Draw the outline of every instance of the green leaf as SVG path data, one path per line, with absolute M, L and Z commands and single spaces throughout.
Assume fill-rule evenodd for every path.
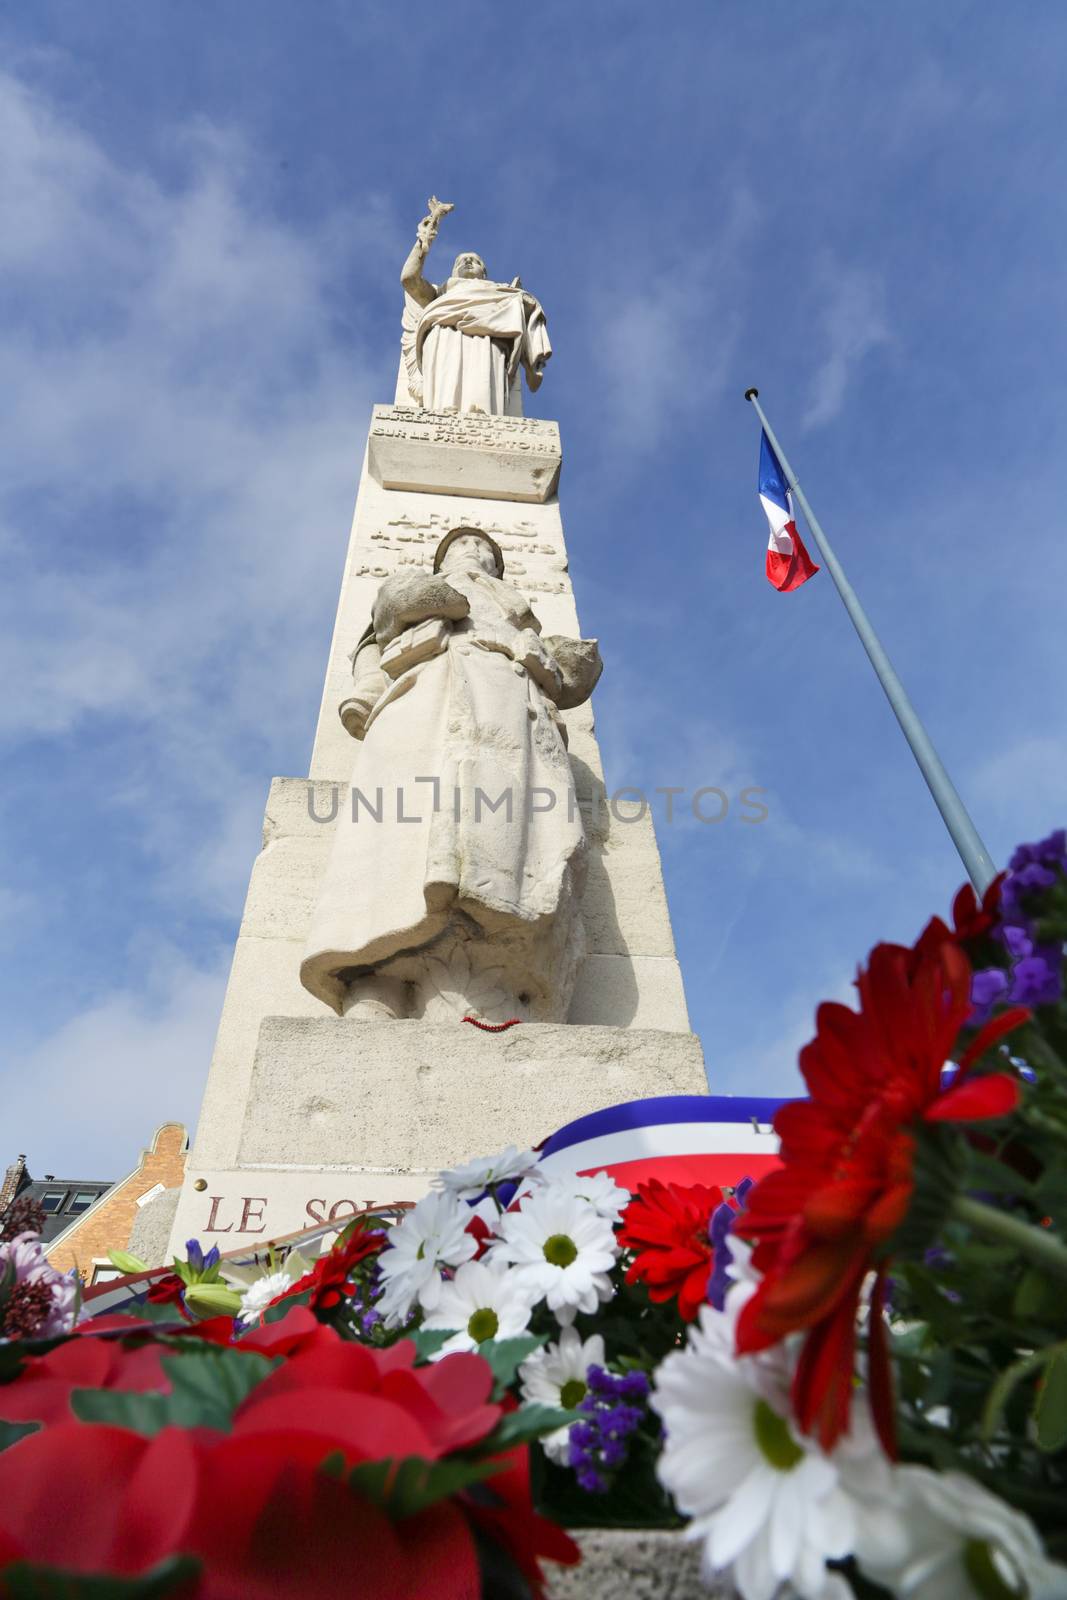
M 1040 1270 L 1032 1266 L 1025 1270 L 1017 1286 L 1012 1304 L 1013 1315 L 1018 1320 L 1029 1321 L 1040 1316 L 1047 1300 L 1051 1299 L 1052 1284 Z
M 391 1460 L 363 1463 L 352 1470 L 348 1480 L 353 1487 L 380 1506 L 396 1521 L 417 1514 L 429 1506 L 495 1474 L 504 1468 L 505 1463 L 498 1459 L 478 1461 L 460 1458 L 432 1461 L 417 1457 L 407 1457 L 397 1463 Z
M 136 1576 L 74 1574 L 57 1569 L 20 1562 L 4 1569 L 4 1594 L 7 1600 L 158 1600 L 184 1589 L 200 1570 L 200 1562 L 194 1557 L 178 1555 L 170 1557 L 146 1573 Z
M 162 1359 L 162 1367 L 171 1381 L 174 1401 L 188 1406 L 205 1425 L 228 1431 L 234 1411 L 279 1363 L 257 1352 L 220 1348 L 200 1348 Z
M 293 1308 L 310 1306 L 312 1292 L 309 1288 L 297 1295 L 287 1295 L 276 1304 L 268 1306 L 262 1314 L 262 1324 L 268 1324 L 283 1320 Z
M 76 1417 L 87 1423 L 100 1423 L 123 1427 L 146 1436 L 152 1436 L 169 1424 L 190 1425 L 172 1414 L 171 1397 L 159 1394 L 99 1389 L 75 1389 L 70 1396 L 70 1405 Z
M 128 1252 L 118 1249 L 111 1249 L 108 1253 L 111 1261 L 122 1274 L 133 1274 L 145 1272 L 149 1270 L 148 1264 Z
M 0 1419 L 0 1453 L 15 1444 L 22 1438 L 39 1430 L 42 1424 L 34 1421 L 22 1422 L 11 1422 Z
M 70 1404 L 75 1413 L 82 1421 L 115 1424 L 150 1437 L 168 1425 L 183 1427 L 201 1426 L 229 1432 L 235 1409 L 278 1363 L 258 1353 L 229 1349 L 201 1348 L 162 1358 L 162 1365 L 173 1387 L 170 1394 L 85 1389 L 73 1391 Z
M 1039 1448 L 1049 1453 L 1062 1449 L 1067 1443 L 1067 1347 L 1061 1346 L 1047 1367 L 1037 1397 L 1034 1414 Z
M 427 1364 L 441 1349 L 446 1341 L 453 1336 L 454 1330 L 440 1329 L 430 1330 L 420 1327 L 408 1336 L 416 1347 L 416 1365 Z
M 1004 1411 L 1014 1391 L 1019 1384 L 1042 1365 L 1046 1353 L 1042 1351 L 1031 1352 L 1012 1363 L 1000 1374 L 990 1389 L 983 1409 L 981 1425 L 981 1438 L 987 1442 L 995 1435 Z
M 498 1400 L 514 1381 L 518 1367 L 526 1358 L 545 1343 L 545 1337 L 537 1335 L 524 1335 L 499 1341 L 488 1340 L 479 1346 L 478 1353 L 489 1362 L 495 1381 L 493 1397 Z
M 121 1311 L 110 1314 L 127 1316 L 132 1324 L 141 1323 L 149 1323 L 155 1325 L 163 1325 L 177 1329 L 186 1329 L 190 1325 L 182 1316 L 176 1303 L 156 1303 L 145 1298 L 124 1306 Z M 136 1330 L 131 1326 L 131 1332 Z
M 569 1426 L 582 1419 L 583 1414 L 577 1410 L 567 1410 L 542 1404 L 531 1404 L 505 1414 L 495 1430 L 475 1447 L 479 1456 L 497 1454 L 518 1444 L 537 1439 L 562 1427 Z

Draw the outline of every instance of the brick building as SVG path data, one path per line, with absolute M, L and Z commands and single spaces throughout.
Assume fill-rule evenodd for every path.
M 154 1266 L 162 1262 L 171 1218 L 184 1175 L 188 1143 L 187 1131 L 181 1123 L 167 1123 L 158 1129 L 149 1148 L 142 1152 L 136 1168 L 119 1182 L 58 1178 L 48 1175 L 38 1181 L 29 1174 L 22 1154 L 9 1166 L 0 1187 L 0 1216 L 16 1198 L 31 1197 L 43 1205 L 47 1216 L 42 1232 L 50 1264 L 60 1271 L 77 1270 L 88 1286 L 116 1275 L 108 1254 L 111 1249 L 130 1250 Z

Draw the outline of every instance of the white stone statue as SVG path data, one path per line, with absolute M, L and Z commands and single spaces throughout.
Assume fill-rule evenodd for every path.
M 427 280 L 422 271 L 441 219 L 454 207 L 430 197 L 427 216 L 418 224 L 417 239 L 400 273 L 405 295 L 402 346 L 411 399 L 426 410 L 522 415 L 520 369 L 525 370 L 530 390 L 539 389 L 544 367 L 552 353 L 542 306 L 523 289 L 518 276 L 507 284 L 488 280 L 484 261 L 474 252 L 457 255 L 449 278 L 440 286 Z
M 584 947 L 578 907 L 586 844 L 559 712 L 589 698 L 602 670 L 596 641 L 543 637 L 525 598 L 505 581 L 503 556 L 496 542 L 481 529 L 454 527 L 437 547 L 433 573 L 397 574 L 380 585 L 370 626 L 353 653 L 353 692 L 339 709 L 346 728 L 360 742 L 352 780 L 351 815 L 343 811 L 315 910 L 300 976 L 306 988 L 343 1015 L 364 1019 L 564 1021 Z

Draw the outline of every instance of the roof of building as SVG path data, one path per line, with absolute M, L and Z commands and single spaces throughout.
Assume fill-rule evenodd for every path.
M 113 1181 L 96 1178 L 67 1177 L 47 1174 L 36 1180 L 24 1167 L 16 1180 L 11 1200 L 26 1198 L 37 1200 L 45 1207 L 45 1220 L 40 1237 L 44 1243 L 50 1242 L 103 1195 L 113 1187 Z

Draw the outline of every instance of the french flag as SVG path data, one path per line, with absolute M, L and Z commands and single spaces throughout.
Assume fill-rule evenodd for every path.
M 540 1167 L 548 1176 L 606 1171 L 623 1187 L 635 1192 L 639 1183 L 653 1178 L 672 1183 L 736 1186 L 744 1177 L 758 1178 L 779 1165 L 778 1140 L 770 1124 L 784 1099 L 701 1095 L 653 1097 L 615 1105 L 576 1119 L 545 1140 L 539 1148 Z
M 779 591 L 793 591 L 820 570 L 812 561 L 801 540 L 795 524 L 792 499 L 780 464 L 764 430 L 761 434 L 759 473 L 759 496 L 768 520 L 770 530 L 766 562 L 766 574 L 769 582 Z

